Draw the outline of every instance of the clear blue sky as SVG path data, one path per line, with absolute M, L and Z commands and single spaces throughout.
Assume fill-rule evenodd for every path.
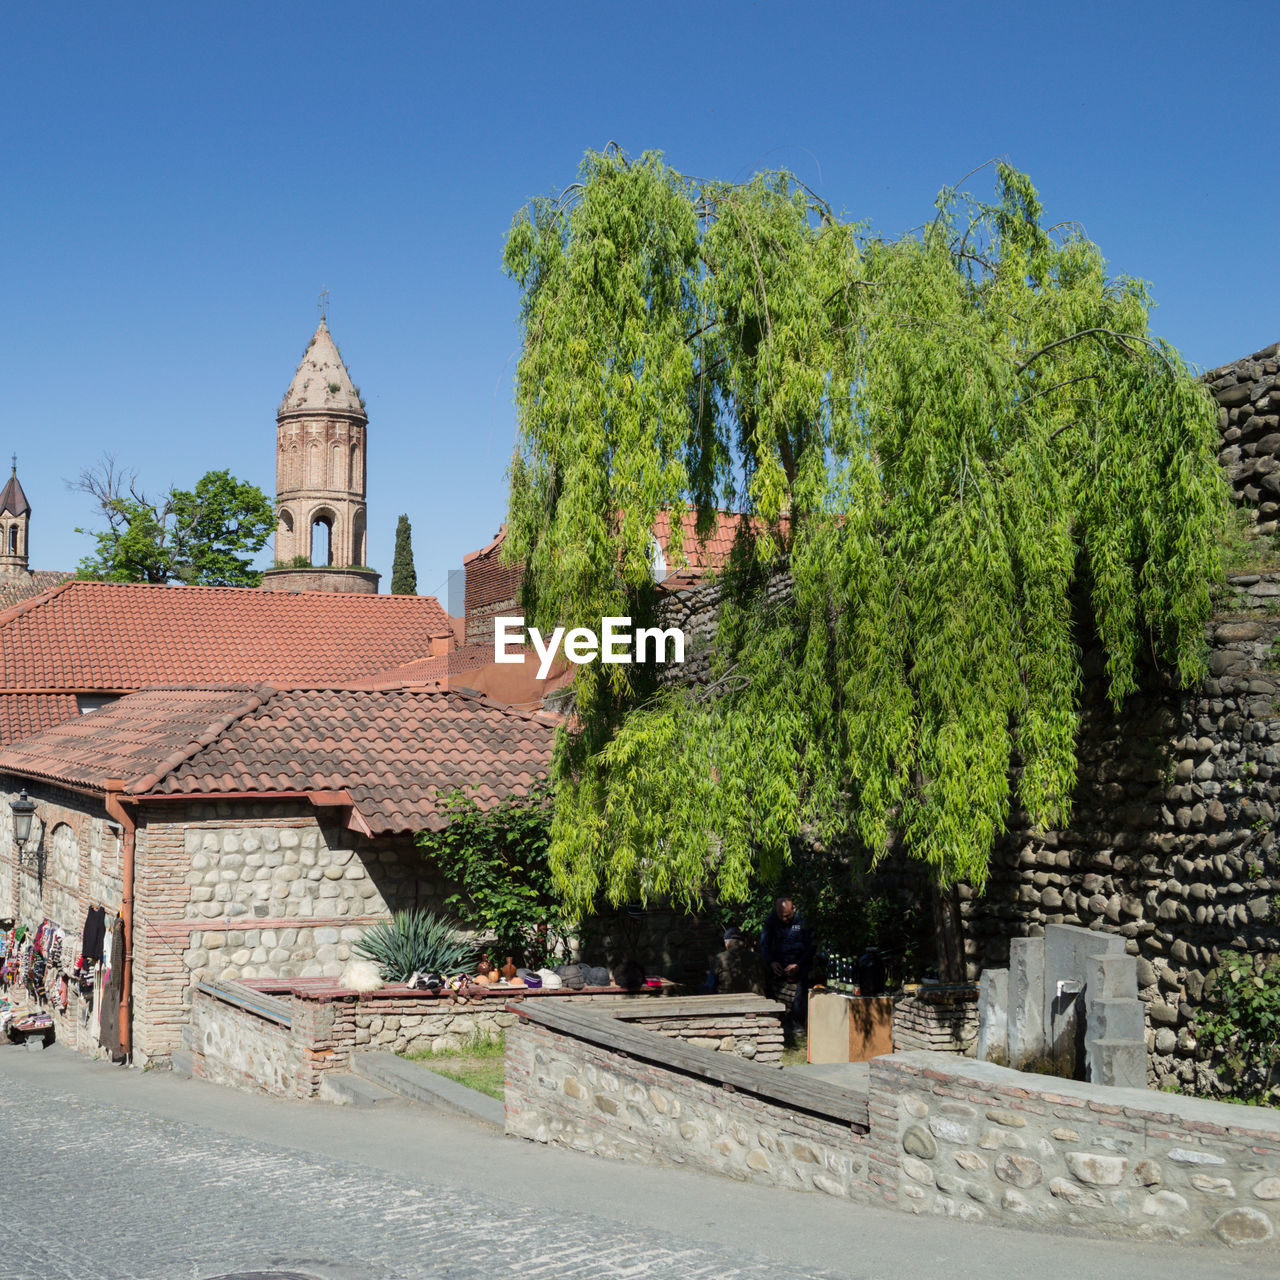
M 1154 327 L 1204 369 L 1280 340 L 1274 276 L 1279 199 L 1274 6 L 1178 4 L 549 3 L 518 4 L 7 5 L 0 62 L 0 189 L 3 193 L 0 456 L 15 451 L 33 513 L 32 567 L 72 569 L 91 544 L 73 528 L 93 521 L 88 501 L 64 483 L 110 451 L 156 492 L 224 467 L 274 493 L 274 413 L 317 320 L 317 291 L 331 290 L 330 325 L 369 404 L 369 558 L 388 588 L 397 515 L 411 516 L 420 591 L 437 591 L 465 552 L 486 543 L 504 516 L 506 463 L 512 444 L 517 292 L 499 268 L 505 231 L 526 199 L 567 186 L 584 151 L 615 140 L 631 153 L 657 148 L 685 172 L 731 179 L 787 165 L 836 207 L 894 234 L 928 218 L 936 191 L 993 155 L 1005 155 L 1037 182 L 1050 220 L 1078 219 L 1118 271 L 1148 279 L 1159 306 Z

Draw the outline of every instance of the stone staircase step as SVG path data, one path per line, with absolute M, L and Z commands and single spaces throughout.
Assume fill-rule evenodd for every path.
M 319 1096 L 321 1100 L 338 1104 L 366 1107 L 390 1101 L 402 1101 L 402 1095 L 360 1075 L 346 1072 L 330 1072 L 325 1075 L 320 1085 Z
M 505 1106 L 501 1102 L 388 1052 L 371 1051 L 354 1054 L 351 1060 L 352 1072 L 396 1094 L 445 1113 L 476 1121 L 500 1129 L 505 1128 Z

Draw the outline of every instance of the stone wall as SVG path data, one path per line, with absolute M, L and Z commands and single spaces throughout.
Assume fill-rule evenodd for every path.
M 1280 591 L 1280 577 L 1249 575 L 1222 597 L 1219 616 L 1208 626 L 1210 676 L 1200 688 L 1184 694 L 1152 675 L 1117 715 L 1106 698 L 1105 675 L 1096 651 L 1087 657 L 1074 818 L 1063 830 L 1036 834 L 1016 831 L 993 850 L 988 888 L 980 900 L 961 887 L 970 973 L 1008 964 L 1010 938 L 1041 933 L 1047 923 L 1064 923 L 1119 933 L 1138 962 L 1139 993 L 1146 1007 L 1149 1082 L 1212 1091 L 1216 1077 L 1197 1057 L 1194 1017 L 1210 974 L 1224 948 L 1271 955 L 1280 949 L 1280 870 L 1274 825 L 1280 802 L 1280 677 L 1271 653 L 1280 633 L 1280 616 L 1255 606 L 1259 586 Z
M 1259 533 L 1275 533 L 1280 512 L 1280 389 L 1276 388 L 1280 367 L 1280 344 L 1275 344 L 1234 363 L 1209 372 L 1204 379 L 1218 402 L 1222 446 L 1218 457 L 1227 472 L 1237 503 L 1255 513 Z
M 706 1015 L 660 996 L 624 996 L 616 991 L 588 993 L 565 990 L 523 994 L 509 989 L 468 997 L 395 989 L 363 994 L 345 993 L 322 995 L 302 984 L 290 989 L 268 980 L 245 985 L 248 992 L 262 992 L 287 1013 L 287 1026 L 198 986 L 192 993 L 190 1015 L 180 1037 L 193 1074 L 223 1084 L 295 1098 L 317 1098 L 327 1072 L 349 1070 L 352 1056 L 362 1051 L 408 1052 L 456 1050 L 477 1039 L 495 1039 L 519 1021 L 512 1008 L 526 1001 L 602 1009 L 662 1035 L 777 1068 L 782 1048 L 780 1016 L 761 1009 L 735 1015 L 724 1012 L 724 1000 L 709 998 L 717 1011 Z
M 515 1135 L 619 1159 L 689 1165 L 738 1179 L 807 1190 L 904 1211 L 1006 1225 L 1071 1229 L 1100 1236 L 1259 1246 L 1275 1252 L 1280 1239 L 1280 1113 L 1196 1099 L 1062 1081 L 928 1051 L 895 1054 L 871 1060 L 864 1124 L 848 1121 L 850 1090 L 841 1117 L 823 1111 L 820 1096 L 802 1108 L 769 1092 L 779 1073 L 760 1072 L 753 1082 L 738 1063 L 731 1087 L 712 1054 L 684 1069 L 664 1062 L 660 1044 L 644 1050 L 631 1038 L 619 1053 L 592 1027 L 587 1037 L 542 1023 L 533 1008 L 507 1036 L 507 1130 Z
M 893 1044 L 896 1051 L 927 1050 L 971 1055 L 974 1051 L 978 1036 L 978 1009 L 975 991 L 951 992 L 921 990 L 905 994 L 895 1001 L 893 1016 Z
M 441 908 L 446 888 L 441 877 L 408 840 L 367 839 L 338 826 L 319 823 L 314 808 L 302 801 L 253 804 L 203 801 L 151 805 L 139 816 L 137 923 L 135 946 L 136 1041 L 144 1058 L 163 1058 L 175 1048 L 190 1014 L 193 987 L 199 978 L 242 980 L 266 978 L 337 977 L 352 957 L 352 945 L 370 924 L 403 907 Z
M 770 1098 L 769 1086 L 780 1074 L 759 1066 L 759 1090 L 727 1089 L 717 1074 L 715 1055 L 707 1051 L 706 1078 L 662 1067 L 660 1041 L 652 1062 L 576 1040 L 524 1018 L 506 1033 L 506 1108 L 508 1133 L 617 1159 L 692 1167 L 763 1185 L 821 1191 L 837 1197 L 865 1199 L 875 1194 L 871 1179 L 874 1164 L 860 1127 L 833 1116 L 796 1111 Z
M 892 1135 L 897 1164 L 897 1207 L 909 1212 L 1041 1227 L 1075 1228 L 1097 1235 L 1276 1246 L 1280 1217 L 1280 1113 L 1130 1089 L 1112 1089 L 1030 1075 L 987 1064 L 914 1053 L 877 1059 L 871 1063 L 870 1105 L 875 1135 L 882 1124 Z

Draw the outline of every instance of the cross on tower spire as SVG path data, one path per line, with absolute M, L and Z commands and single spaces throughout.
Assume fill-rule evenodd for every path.
M 322 321 L 327 321 L 327 307 L 330 295 L 328 288 L 323 288 L 318 297 L 318 307 L 320 311 L 320 316 Z

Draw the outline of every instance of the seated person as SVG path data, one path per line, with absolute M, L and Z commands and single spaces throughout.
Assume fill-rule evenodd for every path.
M 758 954 L 748 946 L 740 930 L 735 927 L 726 930 L 723 936 L 724 949 L 715 956 L 701 993 L 706 994 L 753 993 L 764 995 L 766 988 L 766 977 L 763 962 Z

